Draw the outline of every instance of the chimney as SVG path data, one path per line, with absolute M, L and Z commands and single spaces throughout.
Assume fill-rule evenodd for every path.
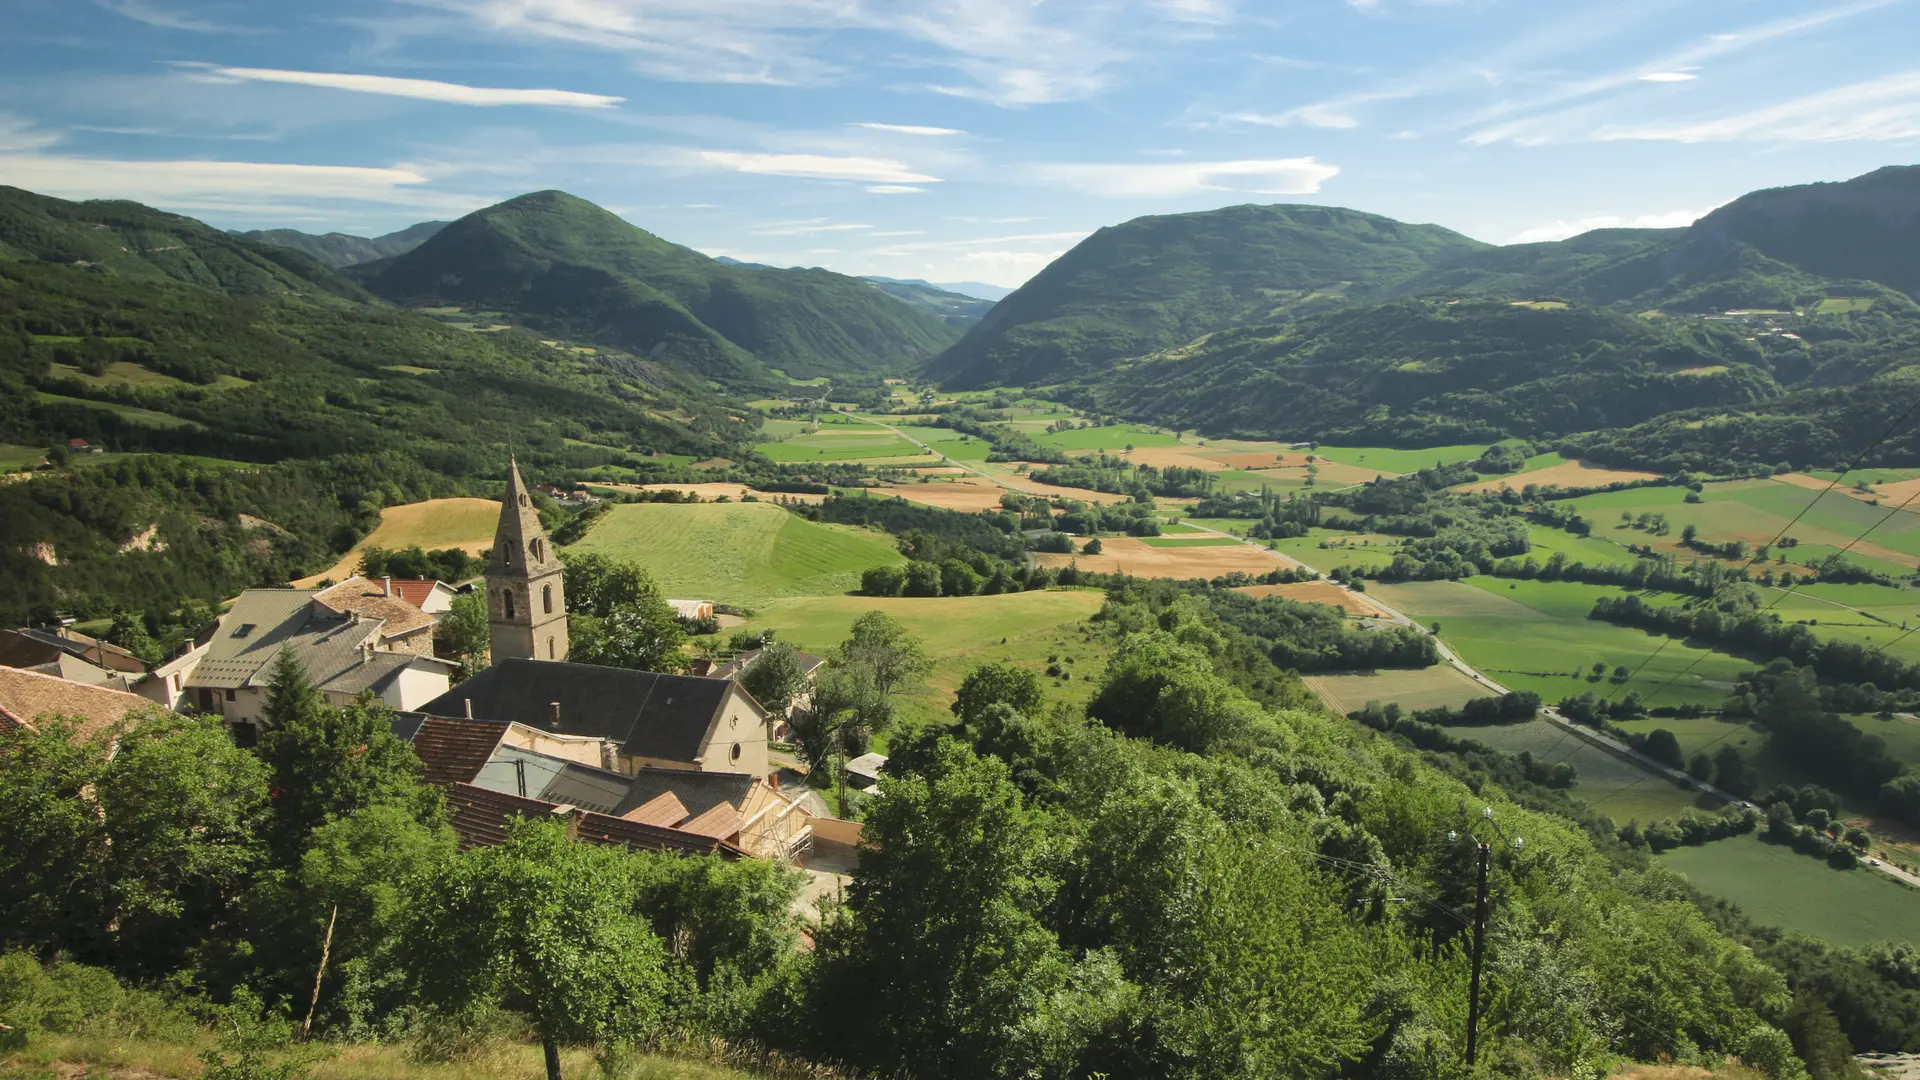
M 464 705 L 465 719 L 473 720 L 473 707 L 471 697 L 463 698 Z
M 561 727 L 561 703 L 557 701 L 550 702 L 550 708 L 549 725 L 551 729 L 558 731 Z
M 393 594 L 392 585 L 392 578 L 389 576 L 383 578 L 383 595 L 390 598 Z

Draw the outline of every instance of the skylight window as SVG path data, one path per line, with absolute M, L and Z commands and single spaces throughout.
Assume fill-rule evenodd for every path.
M 256 627 L 257 624 L 249 623 L 243 623 L 234 630 L 231 636 L 235 638 L 245 638 L 249 636 Z

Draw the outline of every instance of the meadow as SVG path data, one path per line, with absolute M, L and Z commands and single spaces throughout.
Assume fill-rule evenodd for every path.
M 1404 474 L 1445 464 L 1476 459 L 1487 450 L 1486 444 L 1469 444 L 1413 450 L 1375 447 L 1342 447 L 1322 445 L 1316 447 L 1310 452 L 1331 462 L 1392 474 Z
M 1576 768 L 1578 780 L 1570 793 L 1620 824 L 1632 820 L 1647 822 L 1674 818 L 1689 808 L 1712 810 L 1721 806 L 1718 800 L 1681 788 L 1547 720 L 1537 719 L 1523 723 L 1455 728 L 1452 733 L 1508 753 L 1530 752 L 1538 761 L 1553 763 L 1568 762 Z
M 496 500 L 473 498 L 448 498 L 389 507 L 381 511 L 381 523 L 328 570 L 293 583 L 297 587 L 310 587 L 328 579 L 340 581 L 353 574 L 359 563 L 361 552 L 369 548 L 402 549 L 415 546 L 428 550 L 459 548 L 472 555 L 485 554 L 490 547 L 499 522 L 500 504 Z
M 1158 428 L 1142 425 L 1110 425 L 1039 434 L 1035 437 L 1038 442 L 1064 451 L 1081 450 L 1106 451 L 1117 455 L 1128 445 L 1136 447 L 1168 447 L 1182 445 L 1180 440 Z
M 1659 856 L 1661 862 L 1685 876 L 1702 892 L 1730 901 L 1760 923 L 1805 933 L 1839 945 L 1857 947 L 1880 941 L 1913 941 L 1920 923 L 1920 894 L 1868 868 L 1838 871 L 1813 858 L 1748 837 L 1735 837 L 1696 847 L 1680 847 Z
M 112 413 L 130 422 L 151 428 L 164 429 L 188 427 L 199 428 L 203 426 L 194 421 L 169 414 L 117 403 L 69 397 L 36 390 L 38 400 L 43 403 L 72 405 Z
M 778 441 L 760 443 L 755 448 L 771 460 L 781 463 L 847 461 L 887 458 L 908 458 L 924 456 L 924 452 L 907 439 L 876 427 L 866 426 L 851 428 L 823 424 L 821 430 L 811 434 L 800 434 Z
M 570 551 L 598 553 L 617 560 L 635 562 L 653 575 L 669 596 L 752 606 L 780 596 L 845 594 L 858 587 L 861 572 L 870 567 L 905 563 L 890 537 L 877 531 L 810 522 L 772 504 L 762 503 L 628 504 L 612 507 Z
M 44 449 L 0 443 L 0 472 L 9 472 L 34 468 L 45 461 L 46 454 Z
M 1304 676 L 1304 681 L 1333 711 L 1344 714 L 1359 710 L 1371 702 L 1396 703 L 1408 710 L 1442 707 L 1457 707 L 1474 698 L 1487 696 L 1486 690 L 1450 665 L 1437 664 L 1423 669 L 1395 669 L 1341 674 Z

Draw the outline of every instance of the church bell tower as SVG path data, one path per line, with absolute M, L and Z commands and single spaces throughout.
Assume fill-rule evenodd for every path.
M 569 657 L 568 628 L 563 580 L 564 568 L 542 527 L 516 463 L 512 463 L 493 548 L 485 574 L 490 627 L 491 655 L 494 663 L 510 658 L 564 661 Z

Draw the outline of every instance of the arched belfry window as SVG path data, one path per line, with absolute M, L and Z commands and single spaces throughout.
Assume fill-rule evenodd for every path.
M 507 619 L 512 619 L 516 617 L 514 597 L 511 590 L 503 589 L 501 594 L 504 614 Z
M 550 636 L 547 640 L 549 659 L 553 660 L 557 658 L 555 639 Z
M 543 551 L 543 540 L 536 538 L 530 542 L 529 547 L 531 554 L 531 561 L 537 563 L 543 560 L 544 556 Z
M 523 493 L 518 496 L 518 501 L 520 506 L 525 507 L 529 504 L 529 500 L 526 494 Z
M 543 585 L 542 592 L 544 614 L 552 614 L 554 609 L 553 603 L 552 584 Z
M 500 547 L 500 555 L 503 566 L 511 563 L 512 549 L 510 542 L 502 541 Z

